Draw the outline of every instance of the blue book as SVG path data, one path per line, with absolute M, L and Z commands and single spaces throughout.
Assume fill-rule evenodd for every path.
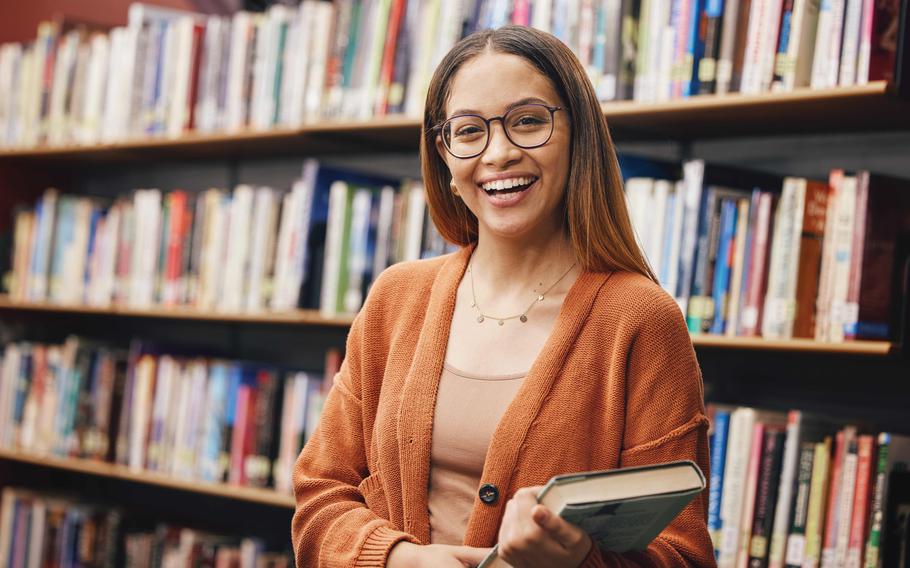
M 670 295 L 675 296 L 676 290 L 671 290 L 667 289 L 667 284 L 672 269 L 675 270 L 676 266 L 670 267 L 670 259 L 674 235 L 675 235 L 675 211 L 677 199 L 681 198 L 676 191 L 672 191 L 667 195 L 666 207 L 664 217 L 664 226 L 661 258 L 662 262 L 660 267 L 653 267 L 659 272 L 658 277 L 661 284 Z
M 698 64 L 704 55 L 705 47 L 705 38 L 703 34 L 706 26 L 701 25 L 701 21 L 706 15 L 707 10 L 705 0 L 691 0 L 691 9 L 688 36 L 686 61 L 692 63 L 686 66 L 682 87 L 682 95 L 686 97 L 698 94 L 700 83 L 698 75 Z M 712 0 L 712 11 L 719 14 L 722 10 L 722 1 Z
M 221 446 L 219 460 L 219 472 L 220 481 L 227 481 L 230 464 L 231 444 L 231 439 L 236 416 L 236 409 L 238 392 L 241 385 L 243 373 L 242 366 L 238 363 L 231 363 L 228 372 L 227 399 L 225 410 L 225 417 L 222 430 L 221 441 Z
M 713 433 L 711 443 L 708 518 L 707 525 L 715 550 L 715 557 L 718 553 L 719 538 L 722 528 L 722 521 L 720 515 L 727 441 L 729 431 L 730 411 L 717 409 L 714 416 Z
M 659 179 L 676 180 L 681 179 L 680 167 L 678 163 L 664 161 L 628 154 L 617 154 L 622 177 L 624 182 L 631 178 L 639 177 Z
M 720 223 L 720 237 L 715 264 L 714 279 L 712 289 L 713 306 L 714 306 L 710 332 L 716 334 L 723 334 L 725 329 L 727 300 L 732 266 L 731 255 L 734 243 L 737 215 L 737 201 L 730 199 L 724 199 L 722 203 Z
M 215 362 L 210 366 L 206 406 L 210 411 L 205 419 L 202 444 L 202 466 L 199 472 L 204 481 L 215 482 L 220 481 L 218 464 L 222 447 L 223 426 L 226 420 L 228 400 L 229 367 L 227 363 L 221 362 Z

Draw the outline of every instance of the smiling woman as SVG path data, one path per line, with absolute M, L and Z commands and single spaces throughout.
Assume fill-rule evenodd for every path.
M 420 156 L 432 219 L 444 237 L 463 248 L 445 257 L 396 265 L 380 275 L 350 331 L 346 360 L 327 399 L 320 426 L 302 452 L 295 468 L 296 509 L 292 529 L 299 566 L 475 567 L 496 542 L 501 557 L 515 567 L 713 566 L 714 557 L 706 526 L 706 494 L 695 500 L 643 551 L 622 555 L 598 548 L 585 532 L 536 504 L 533 492 L 553 475 L 691 459 L 707 472 L 707 429 L 700 373 L 679 307 L 657 285 L 631 230 L 613 145 L 593 89 L 575 55 L 553 36 L 528 28 L 510 26 L 465 37 L 441 62 L 428 89 Z

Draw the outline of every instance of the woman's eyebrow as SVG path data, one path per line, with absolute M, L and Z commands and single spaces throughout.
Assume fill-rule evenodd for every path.
M 535 103 L 540 104 L 549 104 L 548 102 L 536 97 L 527 97 L 511 103 L 506 106 L 505 113 L 514 108 L 522 105 Z M 452 112 L 451 116 L 465 115 L 466 114 L 479 115 L 483 114 L 479 111 L 474 109 L 457 109 Z

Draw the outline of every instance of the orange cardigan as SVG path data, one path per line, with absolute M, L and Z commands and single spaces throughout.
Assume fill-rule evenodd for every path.
M 708 474 L 708 444 L 701 375 L 679 306 L 653 282 L 634 273 L 582 273 L 569 292 L 551 334 L 493 435 L 480 483 L 496 485 L 499 495 L 491 504 L 476 498 L 463 543 L 484 548 L 495 544 L 506 501 L 521 487 L 541 485 L 556 474 L 692 459 Z M 319 426 L 301 453 L 293 470 L 296 508 L 292 523 L 292 536 L 298 567 L 384 567 L 390 548 L 403 539 L 420 544 L 429 542 L 428 481 L 436 391 L 445 356 L 457 288 L 469 259 L 470 247 L 449 256 L 391 266 L 376 281 L 348 336 L 346 358 L 325 403 Z M 642 552 L 621 555 L 594 549 L 581 566 L 715 566 L 712 545 L 706 528 L 707 490 L 695 500 Z

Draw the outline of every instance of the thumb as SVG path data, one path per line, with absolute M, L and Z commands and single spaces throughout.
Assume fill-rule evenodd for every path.
M 580 530 L 549 510 L 546 506 L 538 504 L 532 510 L 532 519 L 555 539 L 566 548 L 569 548 L 570 544 L 577 540 L 576 531 Z
M 466 546 L 455 546 L 453 552 L 455 557 L 459 560 L 471 566 L 476 566 L 482 562 L 490 552 L 492 548 L 481 548 Z

